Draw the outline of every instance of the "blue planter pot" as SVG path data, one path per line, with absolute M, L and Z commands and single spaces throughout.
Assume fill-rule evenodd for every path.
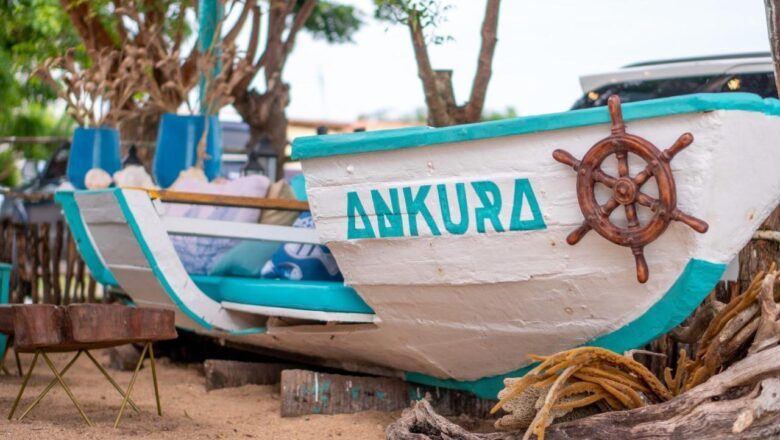
M 197 146 L 203 134 L 205 126 L 206 117 L 201 115 L 180 115 L 165 113 L 162 117 L 158 134 L 157 144 L 152 171 L 158 185 L 164 188 L 170 187 L 182 171 L 195 165 L 197 161 Z M 210 158 L 204 162 L 204 172 L 210 181 L 220 174 L 222 146 L 221 137 L 221 129 L 218 118 L 214 116 L 208 116 L 209 129 L 207 135 L 206 152 Z
M 85 189 L 85 177 L 88 171 L 93 168 L 100 168 L 112 175 L 121 168 L 119 131 L 112 128 L 88 128 L 78 127 L 74 132 L 67 167 L 67 178 L 76 189 Z

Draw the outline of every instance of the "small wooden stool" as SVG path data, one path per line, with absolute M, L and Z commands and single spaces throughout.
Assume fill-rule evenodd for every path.
M 61 307 L 52 305 L 17 305 L 10 307 L 0 307 L 0 322 L 4 321 L 3 314 L 13 314 L 13 330 L 16 350 L 21 353 L 34 353 L 34 357 L 7 419 L 12 420 L 39 357 L 43 358 L 55 377 L 22 414 L 18 420 L 22 420 L 45 396 L 58 382 L 88 425 L 92 424 L 63 378 L 66 373 L 83 352 L 123 398 L 114 426 L 118 426 L 128 402 L 135 411 L 140 411 L 130 397 L 134 385 L 144 360 L 149 355 L 158 414 L 162 416 L 152 342 L 177 338 L 174 321 L 174 313 L 168 310 L 145 308 L 134 308 L 118 305 L 79 304 Z M 131 343 L 143 343 L 144 347 L 126 392 L 121 388 L 89 351 L 121 345 Z M 47 353 L 76 351 L 74 356 L 59 372 L 49 357 Z

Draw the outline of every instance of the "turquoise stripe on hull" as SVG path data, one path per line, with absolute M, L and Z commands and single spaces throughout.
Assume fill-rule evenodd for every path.
M 716 285 L 726 268 L 727 265 L 692 259 L 686 266 L 682 274 L 666 294 L 646 312 L 635 320 L 615 331 L 595 339 L 584 345 L 603 347 L 619 353 L 642 346 L 672 329 L 690 315 Z M 521 377 L 536 365 L 533 364 L 512 372 L 472 381 L 460 381 L 436 378 L 420 373 L 407 373 L 405 377 L 409 381 L 433 386 L 470 391 L 480 397 L 488 399 L 495 399 L 498 393 L 503 387 L 503 379 L 511 377 Z M 479 362 L 479 359 L 470 359 L 463 362 Z
M 421 127 L 321 136 L 298 137 L 293 142 L 292 159 L 299 160 L 338 155 L 355 154 L 479 140 L 610 123 L 610 119 L 606 106 L 565 112 L 438 128 Z M 746 93 L 715 93 L 687 95 L 623 104 L 623 118 L 627 121 L 718 110 L 738 110 L 764 113 L 770 115 L 780 115 L 780 102 L 776 99 L 763 99 L 757 95 Z
M 90 272 L 97 282 L 103 285 L 112 286 L 118 286 L 117 282 L 110 270 L 104 265 L 87 232 L 79 209 L 75 199 L 75 193 L 71 191 L 59 191 L 55 193 L 54 200 L 62 206 L 65 219 L 68 225 L 77 248 Z

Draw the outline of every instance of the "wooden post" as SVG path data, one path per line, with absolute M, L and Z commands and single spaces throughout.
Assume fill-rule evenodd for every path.
M 38 224 L 29 224 L 29 236 L 27 249 L 28 255 L 28 262 L 32 263 L 28 265 L 30 286 L 32 301 L 35 305 L 40 302 L 38 283 L 38 268 L 40 265 Z
M 76 277 L 74 285 L 79 291 L 74 293 L 73 299 L 77 301 L 82 303 L 86 301 L 85 284 L 85 265 L 83 261 L 78 254 L 76 257 Z
M 62 220 L 56 222 L 56 229 L 54 247 L 52 258 L 53 262 L 52 270 L 54 303 L 57 304 L 62 304 L 62 289 L 60 275 L 60 266 L 62 259 L 63 241 L 65 238 L 64 224 Z
M 52 265 L 50 249 L 50 225 L 47 223 L 42 223 L 40 231 L 40 245 L 38 248 L 40 252 L 40 256 L 41 274 L 43 282 L 43 302 L 47 304 L 54 304 L 52 292 L 53 291 L 52 286 L 51 269 Z
M 22 225 L 16 225 L 14 226 L 16 237 L 16 248 L 17 252 L 16 259 L 16 268 L 15 272 L 16 286 L 15 293 L 11 302 L 16 303 L 22 303 L 24 297 L 25 281 L 27 280 L 26 263 L 27 256 L 26 247 L 26 232 Z
M 76 255 L 75 243 L 72 236 L 69 233 L 68 238 L 66 254 L 66 267 L 65 282 L 64 297 L 62 303 L 64 305 L 71 303 L 71 299 L 74 295 L 73 292 L 75 289 L 73 285 L 74 269 L 76 259 Z

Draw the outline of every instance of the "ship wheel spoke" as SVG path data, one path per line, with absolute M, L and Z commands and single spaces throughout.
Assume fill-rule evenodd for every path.
M 559 162 L 567 165 L 571 167 L 576 171 L 578 171 L 580 166 L 581 162 L 578 160 L 568 152 L 560 149 L 556 149 L 553 153 L 553 158 Z
M 610 188 L 613 188 L 617 180 L 615 177 L 609 175 L 599 168 L 593 170 L 592 176 L 594 181 L 601 183 L 605 185 Z
M 654 212 L 657 210 L 660 203 L 659 200 L 652 197 L 642 192 L 638 192 L 636 198 L 637 203 L 643 206 L 650 208 Z
M 567 236 L 566 240 L 569 245 L 575 245 L 592 229 L 588 223 L 584 222 L 582 225 L 573 231 Z
M 630 228 L 637 228 L 641 225 L 638 220 L 637 211 L 634 203 L 625 205 L 625 210 L 626 216 L 628 220 L 628 224 Z
M 603 216 L 608 217 L 610 216 L 615 209 L 619 206 L 620 206 L 619 202 L 613 197 L 611 197 L 605 204 L 600 206 L 600 210 Z
M 635 258 L 637 279 L 640 283 L 644 283 L 648 280 L 649 276 L 649 269 L 645 258 L 643 252 L 643 247 L 638 246 L 636 247 L 632 247 L 632 252 Z
M 674 158 L 674 156 L 690 145 L 694 139 L 692 133 L 685 133 L 679 137 L 672 146 L 662 152 L 661 157 L 664 161 L 669 162 Z
M 621 177 L 627 177 L 629 174 L 628 153 L 624 151 L 620 151 L 616 153 L 618 161 L 618 172 Z
M 676 208 L 672 213 L 671 218 L 676 221 L 679 221 L 687 225 L 699 233 L 703 233 L 707 232 L 708 228 L 708 224 L 702 220 L 690 215 L 683 212 Z
M 638 189 L 642 187 L 646 183 L 649 178 L 653 176 L 653 173 L 650 166 L 647 166 L 644 170 L 632 178 Z

